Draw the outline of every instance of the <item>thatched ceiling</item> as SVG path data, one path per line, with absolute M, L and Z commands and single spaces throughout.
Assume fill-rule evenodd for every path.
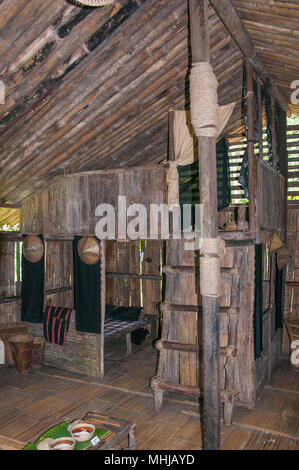
M 68 172 L 132 166 L 160 161 L 167 157 L 168 118 L 167 113 L 170 107 L 183 108 L 188 102 L 188 29 L 187 0 L 117 0 L 115 4 L 97 8 L 81 8 L 62 0 L 0 0 L 0 78 L 6 86 L 6 103 L 0 106 L 0 146 L 1 152 L 0 203 L 19 203 L 55 176 Z M 295 2 L 243 1 L 234 0 L 234 4 L 247 27 L 273 78 L 288 102 L 290 98 L 289 82 L 298 79 L 299 7 Z M 219 103 L 224 104 L 241 98 L 242 78 L 242 54 L 211 7 L 209 25 L 211 40 L 211 59 L 219 81 Z M 229 127 L 231 131 L 240 127 L 240 102 Z

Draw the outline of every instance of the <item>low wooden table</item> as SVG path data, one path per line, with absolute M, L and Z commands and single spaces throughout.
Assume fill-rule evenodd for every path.
M 88 450 L 113 450 L 114 446 L 120 442 L 121 442 L 124 437 L 128 436 L 128 445 L 127 449 L 136 450 L 137 446 L 136 435 L 136 425 L 133 423 L 118 419 L 105 416 L 98 413 L 92 412 L 88 412 L 83 420 L 89 423 L 94 424 L 97 428 L 102 429 L 106 429 L 110 431 L 102 438 L 100 443 L 93 447 L 88 448 Z

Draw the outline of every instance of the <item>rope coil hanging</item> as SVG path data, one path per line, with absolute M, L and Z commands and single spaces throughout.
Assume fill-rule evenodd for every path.
M 71 0 L 72 2 L 80 6 L 88 6 L 95 7 L 102 6 L 115 3 L 115 0 Z
M 191 120 L 196 136 L 216 137 L 217 135 L 219 123 L 218 112 L 218 98 L 217 94 L 218 82 L 210 63 L 206 62 L 199 62 L 192 65 L 190 77 L 190 92 L 191 114 Z
M 200 251 L 200 292 L 202 296 L 219 297 L 220 293 L 220 257 L 225 254 L 225 242 L 220 238 L 204 238 L 202 241 L 202 245 Z

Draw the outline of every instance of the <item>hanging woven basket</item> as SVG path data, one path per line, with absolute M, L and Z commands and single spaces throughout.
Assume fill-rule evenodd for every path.
M 99 260 L 101 256 L 101 250 L 100 243 L 93 237 L 82 237 L 79 241 L 77 246 L 77 250 L 81 260 L 86 264 L 92 265 L 97 263 Z
M 36 235 L 28 235 L 24 238 L 23 245 L 23 253 L 26 259 L 30 262 L 35 263 L 39 262 L 42 258 L 44 254 L 44 245 L 41 239 Z
M 115 3 L 115 0 L 70 0 L 74 3 L 80 6 L 84 6 L 97 7 Z

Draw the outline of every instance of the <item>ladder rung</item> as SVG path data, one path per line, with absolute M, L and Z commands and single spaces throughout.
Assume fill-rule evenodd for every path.
M 199 345 L 185 344 L 175 342 L 165 341 L 158 340 L 156 343 L 156 347 L 158 350 L 163 349 L 180 351 L 185 352 L 192 352 L 196 353 L 200 351 Z
M 169 265 L 163 267 L 163 273 L 166 274 L 188 273 L 192 273 L 197 274 L 199 273 L 199 266 L 179 266 Z M 232 267 L 221 267 L 220 270 L 223 273 L 234 273 L 239 271 L 237 270 Z
M 162 390 L 166 391 L 194 397 L 200 397 L 201 393 L 199 388 L 194 386 L 190 386 L 168 382 L 164 381 L 160 376 L 155 376 L 151 381 L 151 387 L 154 391 L 157 390 Z
M 180 343 L 164 340 L 158 340 L 155 344 L 156 349 L 160 350 L 171 350 L 184 352 L 197 353 L 202 353 L 202 347 L 197 345 L 191 344 L 186 344 Z M 235 357 L 237 350 L 234 345 L 230 345 L 226 347 L 219 347 L 219 355 L 226 357 Z
M 178 311 L 188 311 L 197 312 L 201 310 L 201 307 L 192 305 L 186 305 L 174 304 L 166 302 L 163 302 L 160 306 L 161 311 L 165 313 L 165 312 Z
M 165 302 L 163 302 L 160 306 L 160 310 L 164 313 L 170 313 L 174 311 L 179 312 L 179 311 L 186 312 L 199 312 L 203 311 L 201 306 L 189 305 L 184 305 L 176 304 Z M 237 315 L 239 312 L 239 307 L 237 306 L 233 306 L 229 307 L 219 307 L 219 313 L 233 314 Z

